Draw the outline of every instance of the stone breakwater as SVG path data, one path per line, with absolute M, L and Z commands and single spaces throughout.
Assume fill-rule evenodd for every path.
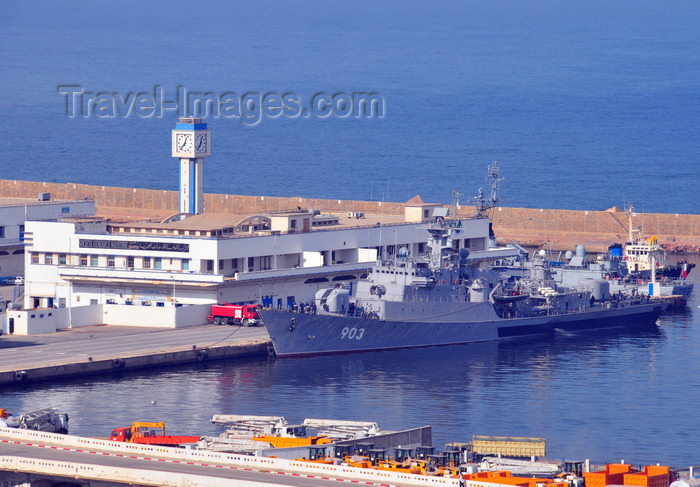
M 628 222 L 624 212 L 618 209 L 604 210 L 568 210 L 498 207 L 493 209 L 491 214 L 494 230 L 501 241 L 518 243 L 530 246 L 549 245 L 552 249 L 563 250 L 573 249 L 579 242 L 592 251 L 601 251 L 614 242 L 624 242 L 628 234 Z M 35 198 L 38 193 L 50 192 L 52 199 L 95 199 L 98 214 L 118 221 L 152 219 L 161 219 L 178 212 L 178 192 L 174 191 L 87 185 L 74 183 L 57 183 L 7 180 L 0 180 L 0 197 Z M 370 214 L 391 214 L 400 215 L 404 213 L 405 203 L 318 199 L 300 197 L 281 197 L 215 194 L 205 194 L 205 211 L 231 213 L 260 213 L 301 208 L 340 213 L 352 211 Z M 656 236 L 668 251 L 687 252 L 700 252 L 700 214 L 638 213 L 634 220 L 634 227 L 642 226 L 644 236 Z M 474 213 L 474 206 L 461 206 L 456 213 L 466 218 Z

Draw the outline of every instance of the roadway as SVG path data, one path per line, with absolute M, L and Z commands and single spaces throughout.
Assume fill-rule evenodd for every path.
M 56 444 L 32 444 L 16 439 L 1 439 L 0 444 L 0 456 L 18 457 L 75 464 L 86 464 L 98 466 L 156 472 L 165 472 L 181 475 L 193 475 L 202 476 L 208 479 L 221 479 L 222 485 L 228 484 L 227 480 L 232 481 L 245 481 L 258 483 L 262 485 L 325 487 L 343 482 L 368 485 L 388 485 L 376 483 L 338 478 L 321 478 L 281 470 L 264 472 L 244 467 L 240 467 L 227 464 L 217 464 L 179 461 L 156 455 L 140 456 L 119 453 L 112 451 L 95 449 L 78 451 Z
M 201 349 L 216 345 L 224 345 L 255 341 L 264 342 L 269 340 L 269 335 L 263 326 L 253 327 L 204 325 L 175 329 L 97 325 L 31 336 L 3 335 L 0 339 L 0 371 L 7 371 L 87 361 L 91 356 L 94 361 L 135 356 L 143 356 L 170 351 L 196 348 Z

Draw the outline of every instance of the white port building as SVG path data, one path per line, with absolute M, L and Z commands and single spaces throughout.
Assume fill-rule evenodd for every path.
M 52 200 L 50 193 L 39 193 L 37 199 L 14 198 L 0 197 L 0 280 L 11 277 L 24 276 L 25 220 L 55 220 L 61 217 L 71 217 L 95 214 L 95 200 Z
M 283 307 L 312 300 L 316 290 L 342 282 L 352 284 L 366 275 L 368 268 L 379 258 L 393 258 L 401 247 L 407 247 L 411 256 L 422 256 L 427 250 L 425 224 L 446 214 L 446 206 L 426 204 L 419 200 L 413 204 L 407 204 L 404 216 L 364 215 L 360 213 L 333 215 L 305 210 L 256 215 L 202 214 L 160 223 L 148 222 L 113 223 L 96 217 L 27 221 L 24 236 L 27 249 L 25 256 L 26 278 L 23 312 L 14 311 L 15 332 L 32 333 L 97 323 L 118 324 L 151 324 L 155 326 L 181 326 L 205 323 L 209 305 L 218 302 L 251 302 L 270 307 Z M 453 242 L 455 249 L 467 248 L 473 256 L 488 250 L 489 220 L 480 218 L 461 220 L 461 232 Z

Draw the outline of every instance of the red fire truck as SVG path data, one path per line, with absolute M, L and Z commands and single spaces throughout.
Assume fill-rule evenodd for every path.
M 217 325 L 226 325 L 239 324 L 245 326 L 254 326 L 259 325 L 261 321 L 257 311 L 257 305 L 251 304 L 242 305 L 226 303 L 212 305 L 211 314 L 207 316 L 207 319 Z

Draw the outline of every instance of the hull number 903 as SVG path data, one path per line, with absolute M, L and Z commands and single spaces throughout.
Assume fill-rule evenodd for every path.
M 350 340 L 354 339 L 358 340 L 362 339 L 365 331 L 365 328 L 345 327 L 341 331 L 341 339 L 350 339 Z

